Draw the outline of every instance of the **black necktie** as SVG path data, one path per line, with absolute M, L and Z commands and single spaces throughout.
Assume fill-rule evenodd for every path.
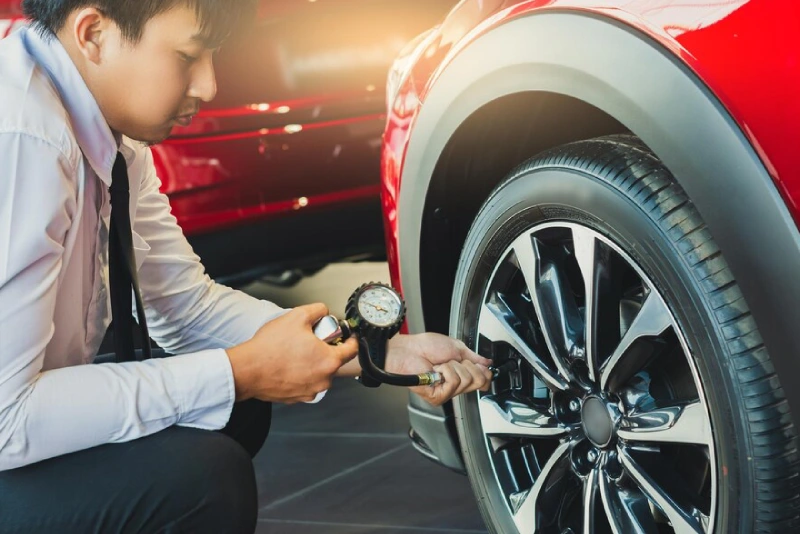
M 129 212 L 129 183 L 126 162 L 122 154 L 118 153 L 112 172 L 112 184 L 109 189 L 111 196 L 111 216 L 109 236 L 109 270 L 115 351 L 119 362 L 136 360 L 133 339 L 132 296 L 135 296 L 137 315 L 142 336 L 144 360 L 150 358 L 151 354 L 148 330 L 139 288 L 133 249 L 131 224 Z

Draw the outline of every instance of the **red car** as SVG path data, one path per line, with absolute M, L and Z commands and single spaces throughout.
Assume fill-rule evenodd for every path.
M 800 462 L 797 423 L 800 417 L 800 166 L 795 159 L 800 142 L 800 2 L 789 0 L 464 0 L 437 26 L 404 51 L 391 72 L 388 124 L 384 135 L 382 195 L 392 282 L 404 292 L 408 308 L 407 330 L 448 332 L 493 361 L 500 371 L 489 392 L 458 397 L 453 404 L 434 409 L 413 396 L 409 406 L 414 444 L 425 455 L 468 474 L 488 527 L 496 533 L 800 532 Z
M 217 60 L 218 97 L 209 105 L 205 105 L 189 127 L 175 129 L 170 140 L 152 148 L 158 171 L 176 217 L 210 275 L 229 283 L 240 283 L 264 273 L 301 272 L 316 269 L 334 260 L 383 256 L 384 250 L 380 210 L 380 148 L 385 119 L 385 80 L 392 59 L 409 39 L 441 18 L 454 4 L 454 0 L 430 0 L 400 3 L 394 0 L 328 0 L 321 2 L 262 0 L 256 22 L 226 44 Z M 0 39 L 24 22 L 19 0 L 0 0 Z

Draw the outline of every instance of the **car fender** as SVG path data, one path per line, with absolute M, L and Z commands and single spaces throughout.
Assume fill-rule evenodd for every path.
M 729 263 L 771 355 L 793 412 L 800 413 L 800 388 L 795 386 L 800 375 L 800 281 L 800 234 L 771 177 L 753 147 L 722 104 L 697 75 L 664 46 L 642 32 L 619 21 L 588 12 L 546 10 L 525 15 L 500 24 L 465 46 L 439 73 L 427 92 L 414 122 L 403 165 L 398 203 L 399 256 L 403 258 L 401 281 L 408 307 L 408 331 L 424 332 L 419 260 L 423 215 L 428 188 L 441 152 L 460 124 L 481 107 L 502 96 L 525 91 L 547 91 L 577 98 L 604 111 L 642 139 L 673 173 L 696 206 Z

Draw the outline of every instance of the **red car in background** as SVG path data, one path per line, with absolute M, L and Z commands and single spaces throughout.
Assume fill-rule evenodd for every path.
M 385 80 L 392 59 L 411 38 L 440 19 L 455 4 L 453 0 L 419 0 L 401 3 L 394 0 L 330 0 L 315 2 L 292 0 L 262 0 L 255 23 L 227 42 L 216 59 L 218 94 L 213 103 L 204 106 L 189 127 L 175 129 L 170 139 L 152 148 L 164 192 L 169 196 L 173 212 L 210 275 L 228 283 L 241 283 L 265 273 L 292 272 L 289 281 L 296 280 L 296 274 L 322 267 L 329 261 L 383 256 L 384 249 L 379 197 L 381 136 L 385 122 Z M 19 25 L 24 24 L 18 0 L 0 0 L 0 39 Z
M 797 424 L 800 420 L 800 169 L 800 2 L 790 0 L 463 0 L 444 20 L 404 51 L 392 70 L 383 154 L 383 202 L 392 282 L 405 293 L 408 331 L 440 331 L 458 338 L 503 369 L 488 392 L 457 397 L 453 404 L 435 409 L 412 395 L 409 407 L 414 445 L 426 456 L 468 474 L 487 525 L 495 533 L 800 532 L 800 461 Z

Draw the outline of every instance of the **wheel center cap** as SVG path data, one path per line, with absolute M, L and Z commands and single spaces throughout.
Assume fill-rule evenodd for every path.
M 615 421 L 615 408 L 605 402 L 600 398 L 592 396 L 584 400 L 582 408 L 582 423 L 584 431 L 589 440 L 596 446 L 601 448 L 605 447 L 611 442 Z

